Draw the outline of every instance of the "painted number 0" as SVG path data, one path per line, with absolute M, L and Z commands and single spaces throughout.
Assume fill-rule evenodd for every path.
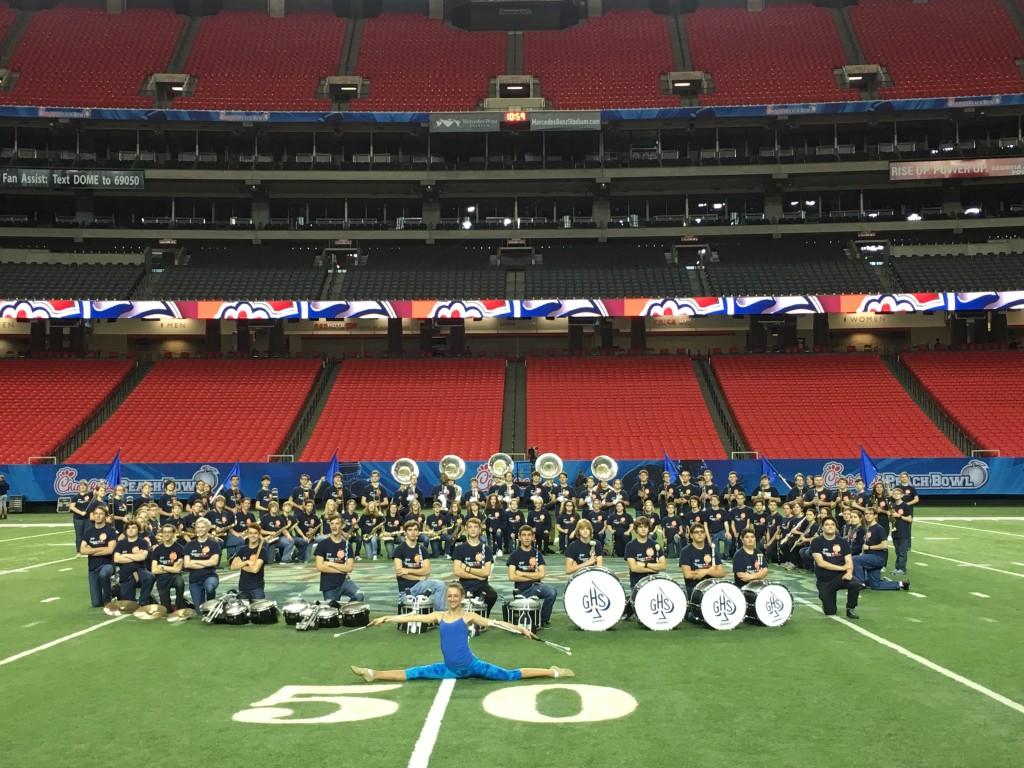
M 491 692 L 483 701 L 483 709 L 494 717 L 521 722 L 538 723 L 575 723 L 598 722 L 626 717 L 636 709 L 637 701 L 627 692 L 610 687 L 574 684 L 549 684 L 508 687 Z M 359 721 L 389 716 L 398 711 L 398 702 L 367 695 L 399 689 L 399 684 L 377 684 L 373 685 L 312 686 L 292 685 L 283 687 L 271 696 L 251 704 L 251 708 L 236 713 L 232 719 L 238 722 L 261 724 L 330 724 Z M 538 696 L 547 690 L 562 690 L 574 692 L 579 696 L 579 712 L 565 716 L 547 716 L 538 710 Z M 294 717 L 294 706 L 310 703 L 335 705 L 335 710 L 319 717 Z
M 251 708 L 233 714 L 233 721 L 260 724 L 328 724 L 359 721 L 383 717 L 393 714 L 398 710 L 398 703 L 386 699 L 370 697 L 366 694 L 393 690 L 399 688 L 399 684 L 379 684 L 375 685 L 310 686 L 296 685 L 285 686 L 271 696 L 251 704 Z M 294 713 L 293 706 L 302 703 L 334 704 L 338 709 L 325 715 L 309 718 L 291 717 Z

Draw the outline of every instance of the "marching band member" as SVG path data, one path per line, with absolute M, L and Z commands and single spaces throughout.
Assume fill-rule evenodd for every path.
M 621 501 L 616 503 L 613 509 L 609 514 L 608 520 L 613 532 L 614 554 L 618 557 L 624 557 L 626 545 L 632 535 L 634 527 L 634 520 L 625 508 L 625 504 Z
M 388 502 L 388 497 L 384 489 L 380 483 L 380 472 L 377 470 L 372 470 L 370 477 L 370 484 L 364 490 L 360 500 L 361 506 L 365 509 L 369 500 L 375 500 L 379 506 Z
M 227 552 L 228 565 L 245 542 L 246 531 L 249 525 L 256 522 L 255 517 L 250 510 L 251 500 L 244 496 L 239 502 L 238 506 L 234 513 L 231 527 L 226 533 L 224 545 Z
M 893 523 L 892 536 L 896 556 L 893 574 L 899 576 L 905 575 L 906 571 L 908 554 L 911 548 L 911 533 L 914 507 L 904 499 L 904 492 L 901 487 L 897 487 L 892 490 L 892 498 L 891 515 Z M 910 489 L 914 494 L 914 503 L 917 503 L 916 493 L 911 485 Z M 902 472 L 901 478 L 907 474 Z
M 260 479 L 261 486 L 255 496 L 255 509 L 257 514 L 264 515 L 270 511 L 270 501 L 278 502 L 276 490 L 271 488 L 271 479 L 269 475 L 264 474 Z
M 887 538 L 890 534 L 890 516 L 891 498 L 886 489 L 884 482 L 880 479 L 876 479 L 872 485 L 872 489 L 868 499 L 868 506 L 875 509 L 879 524 L 884 528 Z
M 231 561 L 229 567 L 233 571 L 239 571 L 238 590 L 238 597 L 242 599 L 255 600 L 265 599 L 265 566 L 273 560 L 273 555 L 268 553 L 264 545 L 260 524 L 251 523 L 246 530 L 246 542 L 237 552 Z
M 661 530 L 661 518 L 654 504 L 653 500 L 647 500 L 641 509 L 641 514 L 649 519 L 649 534 L 652 539 L 657 540 L 657 535 Z
M 234 513 L 240 508 L 241 500 L 246 496 L 240 487 L 240 477 L 236 474 L 232 474 L 229 478 L 229 483 L 228 488 L 224 490 L 225 506 L 229 512 Z
M 371 502 L 359 518 L 358 523 L 359 534 L 364 548 L 365 556 L 372 561 L 377 561 L 379 552 L 379 534 L 382 529 L 383 519 L 379 513 L 377 503 Z
M 296 510 L 295 517 L 296 522 L 293 528 L 293 537 L 296 545 L 297 559 L 301 562 L 311 562 L 313 555 L 314 542 L 321 531 L 323 522 L 316 512 L 314 499 L 308 499 L 301 509 Z
M 349 556 L 357 561 L 361 561 L 362 540 L 359 529 L 360 513 L 355 499 L 349 499 L 339 514 L 342 520 L 343 536 L 347 539 L 349 550 Z M 421 514 L 418 519 L 422 528 L 422 518 Z
M 768 578 L 768 569 L 762 554 L 757 552 L 756 548 L 757 538 L 755 530 L 751 527 L 742 531 L 740 538 L 741 547 L 733 556 L 732 565 L 734 577 L 734 583 L 739 587 L 743 587 L 748 581 L 761 580 Z
M 813 506 L 803 508 L 803 518 L 796 522 L 780 543 L 780 556 L 783 560 L 782 567 L 787 570 L 792 570 L 798 567 L 804 567 L 804 562 L 801 554 L 809 545 L 818 532 L 818 524 Z
M 336 506 L 335 509 L 341 508 L 350 496 L 344 484 L 344 479 L 341 472 L 335 472 L 332 477 L 330 486 L 320 491 L 324 497 L 324 501 L 333 500 Z
M 865 513 L 865 526 L 861 553 L 853 555 L 854 577 L 870 590 L 909 590 L 910 582 L 882 580 L 880 574 L 888 560 L 888 538 L 882 526 L 878 523 L 875 511 L 869 508 Z
M 551 519 L 548 509 L 545 507 L 543 498 L 533 498 L 533 508 L 528 512 L 526 522 L 536 530 L 538 539 L 541 543 L 542 550 L 546 555 L 551 553 L 551 541 L 550 537 L 551 529 Z
M 147 565 L 150 555 L 151 542 L 140 535 L 139 523 L 135 520 L 126 522 L 124 535 L 117 540 L 113 557 L 114 564 L 119 566 L 119 599 L 135 601 L 136 589 L 139 595 L 139 605 L 148 605 L 152 600 L 151 592 L 155 577 L 148 569 Z
M 497 556 L 502 556 L 506 544 L 504 510 L 496 493 L 492 492 L 488 495 L 484 512 L 486 521 L 487 537 L 488 542 Z
M 783 505 L 783 511 L 779 510 L 778 502 L 773 499 L 769 503 L 767 513 L 767 524 L 764 535 L 763 549 L 766 561 L 778 563 L 778 546 L 784 532 L 783 528 L 789 513 L 789 503 Z
M 552 515 L 556 515 L 567 501 L 576 497 L 572 487 L 569 483 L 567 473 L 561 472 L 558 477 L 558 482 L 550 489 L 549 494 L 550 502 L 548 506 Z
M 166 518 L 170 517 L 174 503 L 180 503 L 177 498 L 176 485 L 174 480 L 167 480 L 164 484 L 164 493 L 157 502 L 161 510 L 160 517 L 160 523 L 166 522 Z
M 785 501 L 790 502 L 796 501 L 802 504 L 808 489 L 806 488 L 804 475 L 798 472 L 794 476 L 793 485 L 787 493 Z
M 543 583 L 545 572 L 545 561 L 543 555 L 534 545 L 534 530 L 525 524 L 518 532 L 519 547 L 509 555 L 507 563 L 509 580 L 512 581 L 515 593 L 525 597 L 538 596 L 542 601 L 541 627 L 550 627 L 551 616 L 557 593 L 554 587 Z
M 470 502 L 475 502 L 482 507 L 485 499 L 484 493 L 479 488 L 478 480 L 474 477 L 470 479 L 470 485 L 469 490 L 463 500 L 468 504 Z
M 664 572 L 666 565 L 666 557 L 663 548 L 655 541 L 648 539 L 651 528 L 651 521 L 646 515 L 640 515 L 634 522 L 634 527 L 636 538 L 626 544 L 624 553 L 630 573 L 630 588 L 635 587 L 638 582 L 651 574 Z
M 752 496 L 753 501 L 760 499 L 764 502 L 766 509 L 773 500 L 777 504 L 781 502 L 781 498 L 779 493 L 775 487 L 771 485 L 770 478 L 766 475 L 762 475 L 759 482 L 759 486 Z
M 213 499 L 213 507 L 207 517 L 211 525 L 210 535 L 217 539 L 220 544 L 224 545 L 235 521 L 235 516 L 233 511 L 228 508 L 228 499 L 223 496 L 219 495 Z
M 387 623 L 397 624 L 418 621 L 438 625 L 443 662 L 431 665 L 392 670 L 376 670 L 355 666 L 351 667 L 352 671 L 367 682 L 382 681 L 400 681 L 420 679 L 462 679 L 474 677 L 492 680 L 510 681 L 523 679 L 573 677 L 572 670 L 553 667 L 548 669 L 534 668 L 505 669 L 476 658 L 471 652 L 468 642 L 470 624 L 482 629 L 491 626 L 500 625 L 531 639 L 535 636 L 529 629 L 463 612 L 462 603 L 466 593 L 459 583 L 447 586 L 442 597 L 447 609 L 425 616 L 412 614 L 384 616 L 374 619 L 369 626 L 377 626 Z
M 394 549 L 401 536 L 402 526 L 404 520 L 400 512 L 399 504 L 397 495 L 388 505 L 388 510 L 383 522 L 383 531 L 381 538 L 385 548 L 385 555 L 389 560 L 393 558 Z
M 493 557 L 489 549 L 480 539 L 482 528 L 479 518 L 472 516 L 465 521 L 466 541 L 456 545 L 452 559 L 453 573 L 469 596 L 480 597 L 486 602 L 486 614 L 489 618 L 492 609 L 498 598 L 497 592 L 488 584 L 493 567 Z
M 106 524 L 107 510 L 106 505 L 98 504 L 93 507 L 91 515 L 92 524 L 83 531 L 79 552 L 88 557 L 88 580 L 92 607 L 102 607 L 111 600 L 111 578 L 114 572 L 114 563 L 113 554 L 116 546 L 117 534 L 114 528 Z
M 4 474 L 0 474 L 0 519 L 7 519 L 8 515 L 8 495 L 10 490 L 10 486 Z
M 699 498 L 700 494 L 700 488 L 692 481 L 690 470 L 682 470 L 679 475 L 678 482 L 675 488 L 675 497 L 678 508 L 681 503 L 689 504 L 689 498 L 695 496 Z M 668 480 L 668 473 L 664 473 L 664 479 Z
M 642 509 L 648 500 L 660 502 L 658 492 L 655 488 L 654 483 L 650 480 L 648 470 L 644 468 L 638 472 L 638 478 L 636 483 L 631 490 L 631 496 L 632 504 L 635 509 Z M 665 511 L 663 504 L 660 509 L 663 515 Z
M 729 545 L 729 557 L 740 547 L 740 535 L 751 524 L 751 520 L 754 510 L 747 506 L 745 493 L 742 489 L 734 491 L 733 496 L 736 505 L 729 510 L 726 535 Z
M 705 511 L 706 519 L 706 525 L 710 538 L 711 545 L 715 552 L 716 560 L 722 561 L 730 554 L 731 544 L 731 536 L 729 511 L 722 507 L 718 495 L 712 495 L 709 499 L 709 505 Z M 691 514 L 688 524 L 692 525 L 697 515 Z
M 684 586 L 688 599 L 697 583 L 708 578 L 725 578 L 725 568 L 717 557 L 713 548 L 707 539 L 707 531 L 703 524 L 692 524 L 689 530 L 690 543 L 681 550 L 679 562 L 684 582 Z
M 572 539 L 565 552 L 565 565 L 566 575 L 571 575 L 584 568 L 594 566 L 603 567 L 603 543 L 593 537 L 593 527 L 589 520 L 583 519 L 577 523 L 572 535 Z
M 288 526 L 290 522 L 287 516 L 281 513 L 279 503 L 275 500 L 270 500 L 267 513 L 261 516 L 259 524 L 266 541 L 267 556 L 266 561 L 273 564 L 279 556 L 279 561 L 286 564 L 290 562 L 294 546 L 291 536 L 288 532 Z M 290 501 L 286 501 L 285 505 L 290 505 Z
M 294 507 L 300 509 L 304 508 L 306 500 L 314 500 L 315 496 L 314 488 L 309 473 L 302 473 L 299 478 L 298 483 L 290 492 L 289 497 Z
M 737 472 L 731 470 L 727 476 L 727 481 L 722 493 L 722 499 L 725 506 L 730 509 L 741 505 L 740 494 L 746 499 L 746 492 L 741 483 Z
M 572 533 L 575 529 L 579 520 L 574 502 L 569 499 L 563 506 L 556 519 L 556 530 L 558 534 L 560 551 L 564 553 L 566 552 Z M 603 513 L 598 510 L 588 510 L 585 515 L 601 516 L 603 519 Z
M 84 532 L 91 524 L 91 515 L 89 509 L 92 498 L 88 482 L 83 480 L 78 483 L 77 494 L 69 506 L 72 516 L 74 528 L 76 553 L 80 552 Z
M 152 483 L 148 481 L 144 481 L 140 487 L 140 494 L 138 499 L 135 504 L 135 508 L 136 512 L 151 505 L 158 506 L 153 496 L 153 488 Z
M 198 609 L 203 603 L 216 597 L 216 591 L 219 581 L 216 570 L 220 560 L 221 546 L 217 540 L 209 536 L 210 524 L 207 519 L 200 517 L 195 524 L 195 538 L 184 546 L 184 569 L 189 572 L 189 589 L 193 606 Z
M 811 489 L 805 502 L 805 506 L 812 506 L 820 519 L 822 511 L 831 513 L 834 509 L 836 505 L 835 494 L 824 486 L 824 477 L 817 474 L 814 478 L 814 485 Z
M 407 520 L 403 525 L 404 540 L 395 547 L 393 554 L 393 562 L 399 593 L 408 593 L 414 595 L 427 594 L 432 597 L 436 610 L 444 607 L 444 584 L 436 579 L 431 579 L 431 564 L 425 548 L 419 541 L 420 525 L 414 520 Z
M 432 558 L 440 558 L 443 551 L 447 556 L 449 546 L 451 542 L 450 531 L 450 522 L 443 505 L 439 499 L 435 498 L 432 504 L 432 512 L 426 517 L 424 530 L 427 534 L 430 554 Z
M 151 548 L 149 563 L 151 572 L 154 576 L 160 602 L 168 612 L 179 610 L 185 606 L 184 595 L 184 583 L 182 575 L 184 564 L 185 554 L 183 546 L 176 541 L 177 533 L 174 524 L 164 523 L 160 529 L 160 542 Z M 174 607 L 172 610 L 170 592 L 175 591 Z
M 721 499 L 721 492 L 714 482 L 713 474 L 710 469 L 704 469 L 701 474 L 699 480 L 700 492 L 700 496 L 703 502 L 708 503 L 712 496 L 717 496 Z
M 662 524 L 664 532 L 666 549 L 668 557 L 677 557 L 681 548 L 680 533 L 681 518 L 677 515 L 675 502 L 669 501 L 665 508 Z
M 330 535 L 319 542 L 315 549 L 315 565 L 320 574 L 320 589 L 326 601 L 339 601 L 343 595 L 351 601 L 365 601 L 365 596 L 351 577 L 355 564 L 354 558 L 349 557 L 347 543 L 343 535 L 343 523 L 339 515 L 333 513 L 328 520 Z
M 187 506 L 190 509 L 194 508 L 195 504 L 199 503 L 202 510 L 208 509 L 210 499 L 211 489 L 209 485 L 204 481 L 197 479 L 193 493 L 188 497 Z
M 846 615 L 847 619 L 859 619 L 856 611 L 859 595 L 863 585 L 853 574 L 853 563 L 848 544 L 836 535 L 836 522 L 830 517 L 823 520 L 820 535 L 813 540 L 810 546 L 813 559 L 818 592 L 822 605 L 823 613 L 827 616 L 833 616 L 837 613 L 836 595 L 839 590 L 847 590 Z
M 510 471 L 504 474 L 502 481 L 491 489 L 495 492 L 504 503 L 507 508 L 512 498 L 516 498 L 518 501 L 519 491 L 515 483 L 513 473 Z
M 127 501 L 125 497 L 125 489 L 124 485 L 119 483 L 115 487 L 113 493 L 110 498 L 108 508 L 113 520 L 114 526 L 119 535 L 124 532 L 127 519 Z

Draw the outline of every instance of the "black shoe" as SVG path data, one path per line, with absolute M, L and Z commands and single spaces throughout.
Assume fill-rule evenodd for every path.
M 541 627 L 542 628 L 548 628 L 552 627 L 551 622 L 542 622 Z
M 859 616 L 854 609 L 847 608 L 846 613 L 846 617 L 849 619 L 858 620 Z
M 901 585 L 901 589 L 904 590 L 909 591 L 910 587 L 910 582 L 908 581 L 904 581 L 900 583 Z

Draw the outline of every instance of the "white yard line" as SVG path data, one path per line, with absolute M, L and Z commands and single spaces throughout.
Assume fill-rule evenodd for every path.
M 1024 578 L 1024 573 L 1008 571 L 992 567 L 986 564 L 980 564 L 963 561 L 956 559 L 924 552 L 919 550 L 915 550 L 915 554 L 930 557 L 954 563 L 963 567 L 971 567 L 1012 576 Z
M 14 523 L 2 522 L 0 525 L 0 530 L 11 528 L 62 528 L 68 530 L 73 529 L 73 523 Z
M 995 522 L 1015 522 L 1024 523 L 1024 515 L 1016 516 L 921 516 L 915 515 L 915 522 L 955 521 L 963 521 L 968 522 L 972 521 Z
M 7 665 L 26 657 L 59 645 L 70 640 L 75 639 L 84 635 L 128 617 L 128 615 L 121 615 L 107 620 L 91 626 L 77 632 L 72 633 L 19 653 L 0 660 L 0 667 Z
M 57 564 L 74 560 L 78 558 L 78 555 L 54 561 L 50 561 L 12 569 L 0 571 L 0 576 L 16 573 L 24 572 L 33 569 L 50 565 Z
M 928 519 L 916 519 L 915 522 L 962 530 L 970 531 L 978 533 L 985 533 L 1020 538 L 1024 538 L 1024 534 L 1015 533 L 974 527 L 970 526 L 954 525 L 942 522 L 938 522 Z
M 1024 705 L 984 686 L 903 647 L 860 626 L 837 615 L 828 617 L 853 631 L 879 644 L 892 650 L 924 667 L 985 696 L 1013 710 L 1019 714 L 1024 715 Z M 800 597 L 793 597 L 796 601 L 816 611 L 822 612 L 818 605 Z
M 0 544 L 5 544 L 11 542 L 61 534 L 65 533 L 65 531 L 62 530 L 58 531 L 54 531 L 26 536 L 16 537 L 14 538 L 0 539 Z M 60 544 L 57 546 L 67 546 L 64 544 Z
M 444 715 L 452 694 L 456 679 L 446 679 L 441 681 L 440 685 L 417 741 L 408 764 L 408 768 L 427 768 L 431 754 L 436 743 L 443 720 Z
M 986 594 L 978 592 L 970 592 L 971 595 L 974 596 L 981 598 L 988 599 L 990 598 L 990 596 Z
M 40 600 L 40 603 L 48 603 L 57 601 L 61 599 L 59 596 L 53 596 L 55 597 L 51 597 Z
M 908 594 L 918 598 L 926 598 L 926 595 L 919 593 L 911 591 L 908 591 Z

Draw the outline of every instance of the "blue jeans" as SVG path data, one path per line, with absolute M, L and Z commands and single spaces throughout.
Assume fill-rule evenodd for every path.
M 195 609 L 199 609 L 202 603 L 216 598 L 216 590 L 219 583 L 219 579 L 217 575 L 212 575 L 207 577 L 201 582 L 189 582 L 189 592 Z
M 307 539 L 300 537 L 293 538 L 293 547 L 297 553 L 297 558 L 299 562 L 309 562 L 313 551 L 313 548 Z
M 419 595 L 428 591 L 432 592 L 431 597 L 436 611 L 441 611 L 445 610 L 445 585 L 442 581 L 434 579 L 427 579 L 415 583 L 413 587 L 409 589 L 409 593 L 413 595 Z
M 543 601 L 541 618 L 544 625 L 550 623 L 553 608 L 557 594 L 556 588 L 538 581 L 528 585 L 517 585 L 516 590 L 517 594 L 527 597 L 538 597 Z
M 227 564 L 230 565 L 230 562 L 245 543 L 243 539 L 238 534 L 233 531 L 228 531 L 226 537 L 224 545 L 227 552 Z
M 364 556 L 368 559 L 376 558 L 379 554 L 379 538 L 376 536 L 372 536 L 363 541 L 364 551 Z
M 894 537 L 893 540 L 896 556 L 895 565 L 895 569 L 901 571 L 906 571 L 908 554 L 911 548 L 911 540 L 909 537 L 905 538 L 901 537 Z
M 75 537 L 75 547 L 76 553 L 80 552 L 80 547 L 83 539 L 85 530 L 89 523 L 87 518 L 72 513 L 73 524 Z
M 805 570 L 813 570 L 814 562 L 810 546 L 802 547 L 799 551 L 800 558 L 802 566 Z
M 280 562 L 285 563 L 290 562 L 292 553 L 294 549 L 294 542 L 290 539 L 280 537 L 275 541 L 264 546 L 272 553 L 280 553 L 281 557 Z M 276 554 L 272 554 L 272 563 L 276 558 Z
M 143 569 L 139 569 L 135 571 L 137 578 L 130 576 L 122 576 L 119 586 L 119 597 L 123 600 L 135 600 L 136 589 L 139 589 L 139 601 L 140 605 L 146 605 L 152 602 L 152 589 L 155 578 L 151 572 Z
M 365 602 L 365 598 L 364 593 L 359 589 L 357 584 L 349 578 L 346 578 L 342 585 L 334 589 L 322 591 L 323 596 L 326 601 L 339 601 L 342 596 L 346 597 L 351 601 Z
M 726 534 L 723 529 L 722 531 L 711 533 L 711 544 L 716 562 L 720 563 L 729 556 L 729 540 L 726 539 Z
M 263 588 L 254 588 L 243 592 L 239 592 L 237 596 L 241 599 L 254 600 L 261 600 L 265 599 L 265 593 Z
M 112 600 L 111 589 L 111 580 L 114 570 L 113 564 L 107 563 L 88 571 L 88 575 L 91 604 L 94 607 L 101 607 Z

